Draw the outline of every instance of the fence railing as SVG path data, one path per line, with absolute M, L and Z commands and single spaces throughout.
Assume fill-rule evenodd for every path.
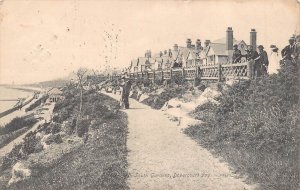
M 167 80 L 177 76 L 182 77 L 189 81 L 195 80 L 197 78 L 203 80 L 216 80 L 221 81 L 232 78 L 249 79 L 252 77 L 253 60 L 248 62 L 245 62 L 233 64 L 205 65 L 207 66 L 201 65 L 196 67 L 184 68 L 175 68 L 162 70 L 138 72 L 128 73 L 128 76 L 132 79 L 138 79 L 140 78 L 152 80 Z M 121 77 L 120 75 L 111 76 L 111 79 L 117 79 Z

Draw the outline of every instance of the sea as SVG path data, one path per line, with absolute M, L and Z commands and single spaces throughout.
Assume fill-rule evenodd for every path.
M 4 86 L 0 86 L 0 113 L 7 110 L 11 108 L 17 104 L 17 101 L 1 101 L 4 100 L 11 99 L 26 98 L 31 97 L 33 93 L 31 92 L 17 89 L 9 88 Z

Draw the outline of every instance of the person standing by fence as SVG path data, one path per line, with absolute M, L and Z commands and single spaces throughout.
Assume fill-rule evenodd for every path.
M 255 60 L 255 69 L 256 71 L 255 76 L 257 77 L 261 77 L 263 75 L 267 74 L 267 70 L 269 63 L 267 52 L 265 51 L 263 46 L 261 45 L 258 46 L 259 51 L 259 55 Z
M 283 49 L 282 49 L 281 53 L 283 60 L 293 61 L 291 60 L 296 57 L 294 55 L 294 54 L 296 51 L 296 46 L 294 37 L 291 37 L 289 40 L 289 45 L 288 45 Z
M 241 60 L 242 56 L 241 52 L 238 48 L 238 45 L 236 44 L 232 47 L 234 47 L 233 52 L 233 54 L 232 59 L 233 63 L 239 63 Z
M 268 74 L 276 74 L 278 73 L 278 69 L 280 69 L 280 61 L 279 56 L 278 49 L 275 45 L 271 45 L 270 48 L 271 48 L 270 61 L 268 68 Z

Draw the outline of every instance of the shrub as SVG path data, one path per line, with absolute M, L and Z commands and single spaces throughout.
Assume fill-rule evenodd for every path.
M 83 137 L 85 133 L 86 134 L 87 133 L 89 129 L 90 121 L 86 119 L 82 119 L 78 121 L 77 131 L 77 135 L 80 137 Z
M 53 122 L 51 122 L 45 129 L 45 134 L 51 134 L 49 133 L 54 134 L 59 133 L 61 130 L 61 124 Z
M 27 108 L 26 107 L 25 112 L 31 111 L 32 110 L 39 106 L 43 103 L 45 103 L 48 98 L 48 95 L 45 95 L 43 96 L 32 104 Z
M 144 103 L 150 106 L 155 109 L 161 109 L 162 106 L 168 101 L 173 98 L 178 97 L 182 97 L 182 95 L 188 90 L 183 87 L 168 87 L 170 88 L 166 88 L 162 93 L 158 95 L 154 94 L 150 94 L 148 98 L 142 101 L 142 103 Z
M 7 124 L 3 127 L 0 127 L 0 135 L 2 135 L 10 133 L 16 131 L 25 127 L 30 127 L 34 125 L 38 120 L 31 115 L 27 115 L 29 116 L 17 117 L 13 119 Z
M 299 180 L 298 146 L 300 142 L 299 131 L 299 126 L 300 122 L 299 117 L 300 110 L 299 95 L 299 67 L 295 65 L 286 65 L 276 74 L 251 81 L 237 83 L 218 99 L 220 105 L 214 108 L 209 107 L 198 110 L 199 114 L 204 111 L 214 113 L 206 117 L 206 123 L 200 126 L 194 126 L 184 130 L 187 134 L 194 138 L 203 145 L 213 150 L 218 154 L 222 156 L 230 163 L 241 173 L 245 173 L 253 180 L 260 183 L 263 189 L 288 189 L 292 190 L 298 188 Z
M 49 145 L 54 143 L 59 144 L 63 142 L 62 138 L 60 134 L 52 134 L 54 135 L 50 135 L 45 141 L 46 144 Z

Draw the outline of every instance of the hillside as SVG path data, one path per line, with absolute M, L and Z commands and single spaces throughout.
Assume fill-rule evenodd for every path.
M 251 180 L 260 183 L 262 188 L 268 190 L 272 189 L 277 190 L 296 190 L 299 186 L 299 145 L 300 141 L 299 134 L 299 126 L 300 122 L 299 118 L 300 108 L 299 97 L 300 93 L 299 78 L 299 60 L 297 65 L 286 65 L 280 70 L 278 74 L 271 75 L 257 80 L 241 82 L 235 85 L 227 91 L 224 91 L 222 96 L 218 98 L 219 105 L 199 106 L 195 111 L 194 115 L 205 121 L 205 123 L 187 128 L 184 132 L 193 138 L 201 145 L 209 149 L 217 155 L 223 157 L 235 169 L 237 173 L 246 174 Z

